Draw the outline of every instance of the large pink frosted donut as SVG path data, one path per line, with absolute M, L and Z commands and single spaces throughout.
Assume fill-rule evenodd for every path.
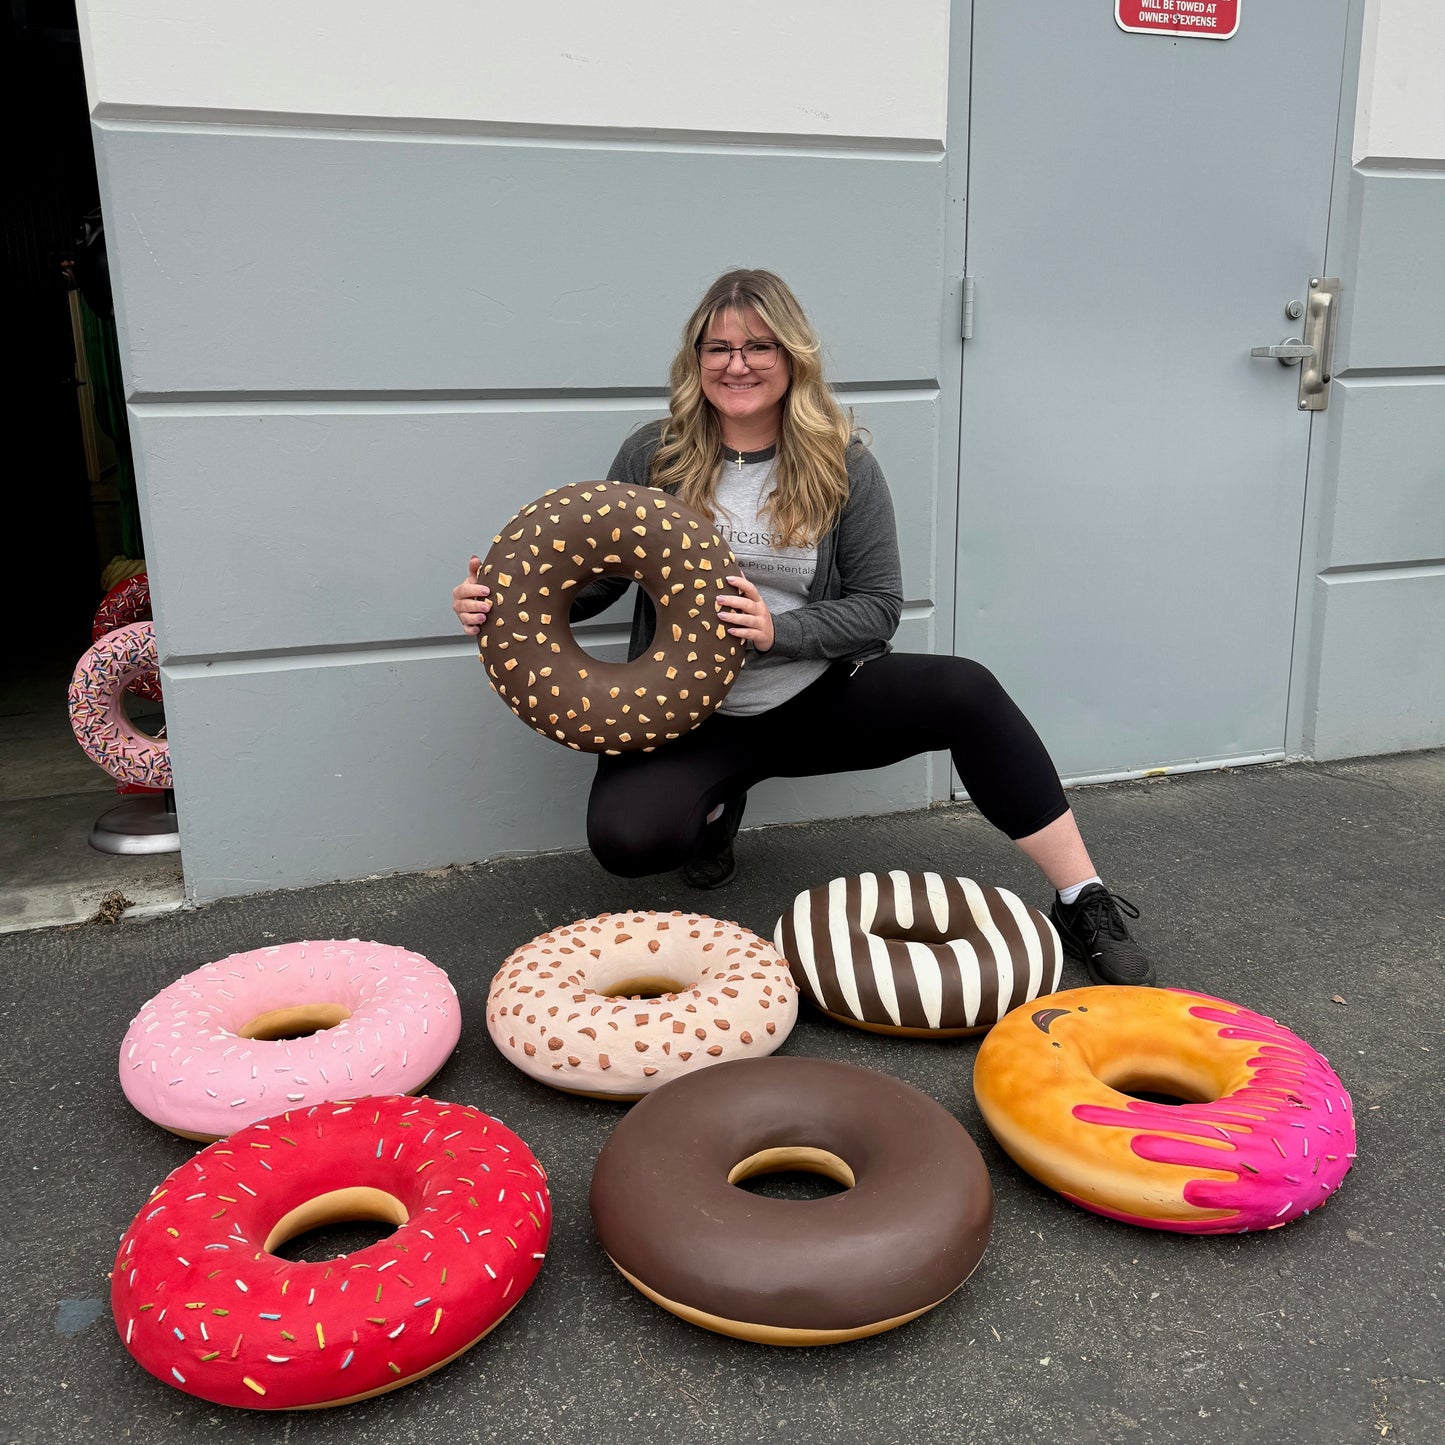
M 136 680 L 158 673 L 158 655 L 151 622 L 139 622 L 112 631 L 94 643 L 78 662 L 69 689 L 70 720 L 75 736 L 86 754 L 120 782 L 167 789 L 173 784 L 167 741 L 141 732 L 126 716 L 122 698 Z
M 150 1000 L 131 1023 L 119 1050 L 119 1075 L 126 1097 L 147 1119 L 188 1138 L 215 1139 L 271 1114 L 331 1100 L 419 1091 L 446 1061 L 460 1037 L 460 1010 L 448 974 L 421 955 L 376 942 L 322 940 L 290 943 L 232 955 L 188 973 Z
M 798 1002 L 788 965 L 769 942 L 734 923 L 676 911 L 600 915 L 538 937 L 512 954 L 495 975 L 488 998 L 488 1027 L 494 1041 L 511 1062 L 538 1081 L 569 1092 L 627 1100 L 639 1098 L 673 1078 L 722 1061 L 767 1056 L 784 1042 L 796 1021 Z
M 114 630 L 137 622 L 153 620 L 147 572 L 141 572 L 121 581 L 105 595 L 98 607 L 92 623 L 92 642 L 97 641 Z M 159 672 L 152 672 L 138 677 L 129 685 L 128 691 L 157 703 L 162 700 Z

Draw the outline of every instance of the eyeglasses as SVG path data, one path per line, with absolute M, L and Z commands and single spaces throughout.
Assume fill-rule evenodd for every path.
M 699 343 L 697 347 L 700 363 L 703 369 L 713 371 L 724 370 L 729 366 L 734 353 L 739 354 L 748 369 L 759 371 L 769 370 L 775 365 L 781 350 L 781 343 L 774 341 L 752 341 L 735 347 L 722 342 L 711 342 Z

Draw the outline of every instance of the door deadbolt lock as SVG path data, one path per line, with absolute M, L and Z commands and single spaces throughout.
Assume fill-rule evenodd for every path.
M 1299 365 L 1301 369 L 1298 392 L 1298 409 L 1312 411 L 1324 410 L 1328 406 L 1332 352 L 1339 287 L 1339 278 L 1311 278 L 1307 303 L 1297 311 L 1293 302 L 1287 310 L 1291 317 L 1304 316 L 1303 337 L 1290 337 L 1280 344 L 1251 348 L 1251 357 L 1276 359 L 1283 365 Z

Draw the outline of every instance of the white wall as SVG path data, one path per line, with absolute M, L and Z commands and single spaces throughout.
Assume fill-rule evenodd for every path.
M 1353 162 L 1374 161 L 1392 164 L 1445 159 L 1445 5 L 1439 0 L 1367 0 L 1353 152 Z
M 526 5 L 490 0 L 236 0 L 79 0 L 91 104 L 99 115 L 175 110 L 191 118 L 293 115 L 316 121 L 330 118 L 425 119 L 461 127 L 536 126 L 893 140 L 941 147 L 945 131 L 949 0 L 728 0 L 627 0 L 626 4 L 552 0 Z

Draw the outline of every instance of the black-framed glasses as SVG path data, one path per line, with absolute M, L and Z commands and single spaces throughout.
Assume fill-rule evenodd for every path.
M 714 371 L 724 370 L 729 366 L 734 353 L 738 353 L 749 370 L 762 371 L 770 369 L 775 365 L 782 348 L 778 341 L 750 341 L 740 346 L 731 346 L 726 343 L 709 341 L 698 344 L 697 348 L 700 364 L 703 369 Z

